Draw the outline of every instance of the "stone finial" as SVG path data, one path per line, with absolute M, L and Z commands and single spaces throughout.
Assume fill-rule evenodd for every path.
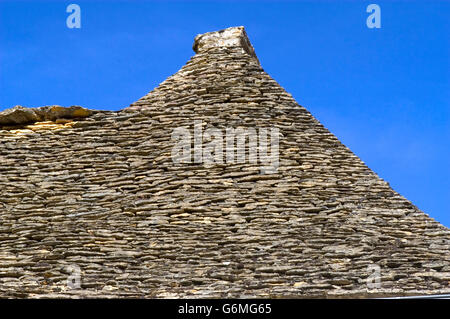
M 247 53 L 252 56 L 256 58 L 255 52 L 248 38 L 243 25 L 238 27 L 232 27 L 218 31 L 201 34 L 197 35 L 194 40 L 193 49 L 196 53 L 200 53 L 205 50 L 214 47 L 240 47 Z

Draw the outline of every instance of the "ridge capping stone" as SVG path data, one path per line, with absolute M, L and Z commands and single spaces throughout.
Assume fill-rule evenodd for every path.
M 197 35 L 194 40 L 193 49 L 196 53 L 200 53 L 212 48 L 223 47 L 238 47 L 242 48 L 244 52 L 257 59 L 253 46 L 251 44 L 249 39 L 243 26 L 239 26 L 237 27 L 232 27 L 212 32 Z

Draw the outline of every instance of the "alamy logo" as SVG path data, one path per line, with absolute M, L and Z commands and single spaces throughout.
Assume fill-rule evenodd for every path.
M 209 128 L 203 131 L 203 123 L 199 120 L 194 120 L 193 140 L 190 130 L 184 127 L 179 127 L 173 130 L 172 137 L 176 142 L 172 150 L 172 160 L 175 164 L 188 163 L 203 163 L 206 167 L 210 167 L 216 164 L 222 164 L 225 162 L 229 164 L 242 163 L 261 164 L 260 170 L 262 174 L 271 174 L 276 173 L 279 166 L 279 128 L 270 128 L 270 153 L 269 150 L 269 128 L 259 128 L 258 131 L 254 128 L 227 128 L 223 131 L 217 128 Z
M 81 270 L 79 266 L 75 265 L 69 265 L 67 268 L 67 270 L 70 274 L 67 279 L 67 287 L 70 289 L 80 289 L 81 287 Z
M 369 264 L 367 268 L 368 276 L 366 280 L 367 290 L 373 290 L 380 289 L 381 287 L 381 269 L 379 265 L 375 264 Z
M 66 11 L 68 13 L 72 13 L 67 17 L 66 22 L 66 26 L 71 29 L 76 28 L 81 28 L 81 9 L 79 5 L 75 4 L 71 4 L 67 6 Z
M 379 5 L 375 4 L 371 4 L 367 6 L 366 11 L 367 13 L 371 13 L 367 18 L 366 23 L 367 27 L 371 29 L 376 28 L 378 29 L 381 28 L 381 10 Z

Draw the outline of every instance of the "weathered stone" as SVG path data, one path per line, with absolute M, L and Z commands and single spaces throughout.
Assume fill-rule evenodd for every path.
M 201 53 L 211 48 L 221 48 L 234 47 L 243 49 L 246 53 L 255 58 L 256 58 L 255 52 L 246 34 L 244 27 L 233 27 L 218 31 L 212 32 L 207 33 L 196 36 L 194 41 L 193 50 L 197 53 Z
M 95 110 L 86 118 L 76 118 L 88 114 L 79 108 L 43 107 L 34 115 L 49 118 L 0 131 L 0 297 L 28 298 L 105 298 L 116 297 L 127 298 L 322 297 L 326 298 L 391 296 L 449 292 L 450 253 L 450 231 L 419 210 L 410 202 L 394 191 L 286 92 L 264 71 L 255 57 L 242 28 L 233 29 L 197 37 L 195 47 L 197 52 L 182 69 L 128 108 L 117 112 Z M 183 127 L 193 130 L 193 120 L 201 120 L 205 129 L 277 127 L 280 132 L 279 155 L 280 165 L 276 174 L 261 174 L 258 165 L 253 163 L 224 163 L 207 167 L 199 163 L 176 165 L 171 158 L 173 129 Z M 379 270 L 381 287 L 375 291 L 368 290 L 367 279 L 375 270 Z M 67 279 L 79 271 L 81 289 L 67 287 Z M 14 117 L 19 122 L 31 119 L 29 113 L 18 108 Z
M 0 125 L 7 125 L 22 124 L 27 123 L 36 122 L 40 119 L 33 109 L 25 108 L 21 106 L 16 106 L 12 108 L 1 112 L 0 113 Z
M 66 124 L 68 119 L 83 118 L 90 116 L 92 111 L 80 106 L 63 107 L 61 106 L 47 106 L 36 108 L 27 108 L 20 106 L 14 106 L 16 107 L 0 112 L 0 125 L 7 126 L 25 124 L 48 121 L 54 121 L 59 120 L 58 124 Z M 66 120 L 66 123 L 61 123 L 62 119 Z

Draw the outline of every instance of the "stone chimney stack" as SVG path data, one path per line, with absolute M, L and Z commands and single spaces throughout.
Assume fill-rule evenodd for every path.
M 194 40 L 193 49 L 196 53 L 201 53 L 208 50 L 212 48 L 223 47 L 221 48 L 230 47 L 235 47 L 241 48 L 244 52 L 257 59 L 255 51 L 250 42 L 243 26 L 237 27 L 232 27 L 218 31 L 201 34 L 197 35 Z

